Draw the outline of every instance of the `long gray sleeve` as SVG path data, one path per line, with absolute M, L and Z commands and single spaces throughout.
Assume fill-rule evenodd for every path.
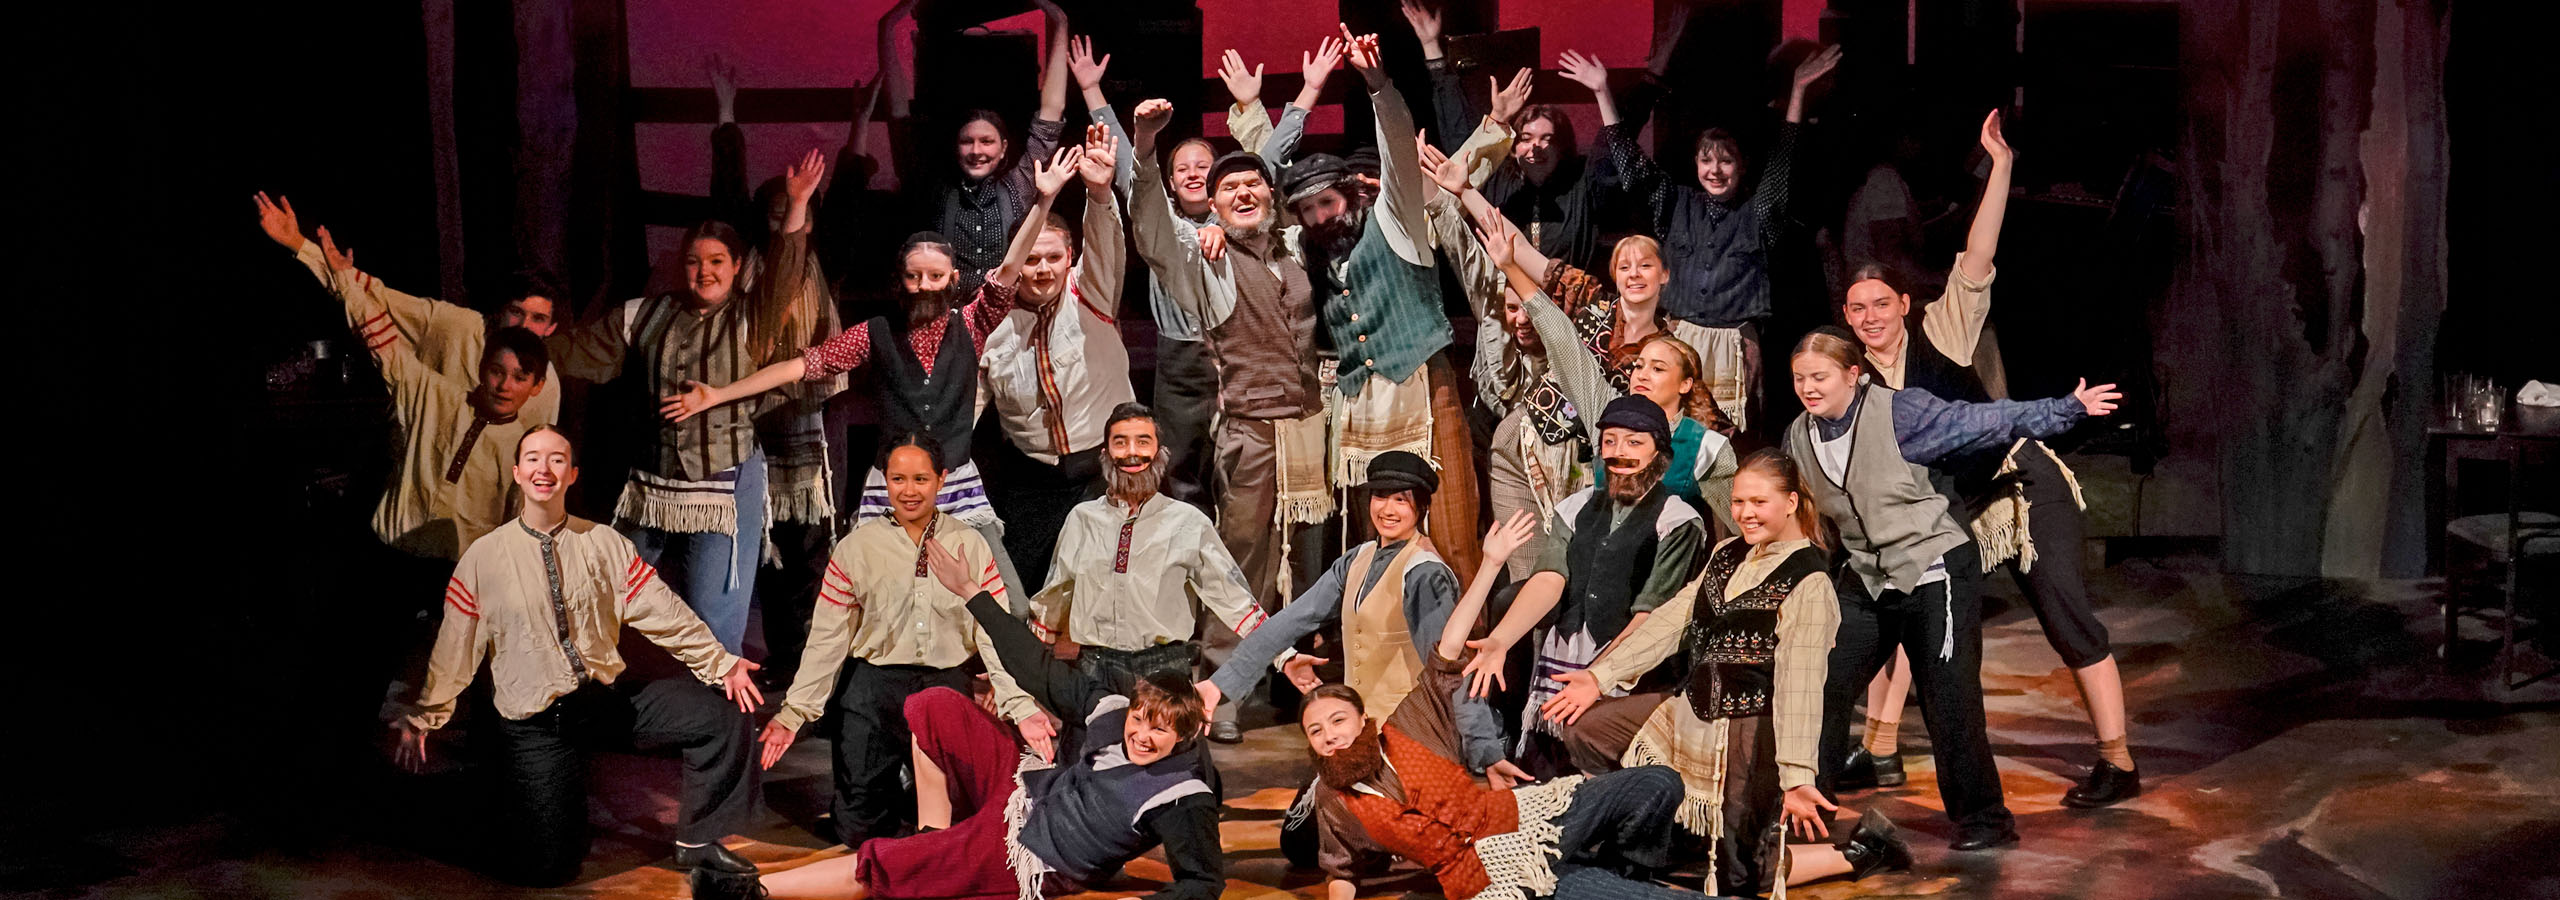
M 1281 654 L 1300 639 L 1314 632 L 1339 611 L 1345 592 L 1345 571 L 1353 556 L 1345 555 L 1337 560 L 1312 584 L 1278 614 L 1241 640 L 1227 662 L 1210 678 L 1222 694 L 1231 697 L 1241 696 L 1255 687 Z

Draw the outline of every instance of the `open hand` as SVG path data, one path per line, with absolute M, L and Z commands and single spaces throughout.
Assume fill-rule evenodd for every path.
M 819 149 L 812 148 L 795 164 L 786 169 L 786 192 L 795 203 L 806 203 L 814 194 L 822 181 L 827 164 L 824 156 Z
M 1049 160 L 1037 162 L 1034 173 L 1035 187 L 1042 198 L 1054 198 L 1067 182 L 1075 177 L 1077 165 L 1084 151 L 1080 145 L 1060 146 Z
M 711 387 L 698 381 L 687 380 L 684 392 L 663 397 L 661 408 L 662 416 L 670 423 L 681 422 L 717 406 L 722 402 Z
M 1477 237 L 1485 249 L 1488 260 L 1500 268 L 1510 268 L 1515 264 L 1516 252 L 1514 241 L 1516 231 L 1505 218 L 1497 214 L 1475 229 Z
M 428 732 L 413 725 L 405 719 L 394 722 L 394 756 L 396 764 L 405 771 L 415 775 L 424 771 L 428 761 L 427 742 Z
M 2002 132 L 2001 113 L 1995 109 L 1986 116 L 1981 129 L 1980 144 L 1995 166 L 2007 166 L 2014 162 L 2015 152 L 2005 140 Z
M 258 211 L 260 228 L 269 238 L 290 251 L 298 252 L 304 241 L 298 222 L 298 217 L 290 204 L 289 199 L 280 195 L 272 199 L 264 192 L 260 192 L 252 196 Z
M 1838 807 L 1823 796 L 1819 788 L 1807 783 L 1784 792 L 1782 816 L 1792 831 L 1807 843 L 1828 838 L 1828 828 L 1820 817 L 1823 811 L 1836 811 Z
M 1595 56 L 1587 55 L 1575 50 L 1567 50 L 1560 54 L 1557 65 L 1560 73 L 1567 79 L 1581 85 L 1595 93 L 1608 90 L 1608 72 L 1606 66 Z
M 728 64 L 720 55 L 714 53 L 708 59 L 706 66 L 707 74 L 720 110 L 725 112 L 734 110 L 737 88 L 735 65 Z M 724 115 L 722 121 L 729 121 L 731 117 Z
M 940 585 L 948 592 L 965 600 L 979 593 L 979 580 L 970 573 L 965 564 L 938 541 L 928 541 L 925 550 L 927 555 L 928 569 Z
M 1443 22 L 1443 11 L 1429 7 L 1416 0 L 1401 0 L 1401 13 L 1408 22 L 1419 42 L 1427 46 L 1437 42 L 1441 37 Z
M 2108 415 L 2117 408 L 2118 402 L 2124 396 L 2113 383 L 2091 387 L 2084 379 L 2080 379 L 2072 396 L 2081 403 L 2089 415 L 2094 416 Z
M 1346 55 L 1352 67 L 1362 73 L 1364 77 L 1371 77 L 1374 72 L 1381 76 L 1382 61 L 1378 35 L 1374 34 L 1354 35 L 1348 28 L 1347 24 L 1340 24 L 1341 34 L 1347 46 Z
M 1793 75 L 1793 89 L 1800 91 L 1836 68 L 1843 55 L 1842 48 L 1836 44 L 1822 48 L 1798 65 Z
M 1282 672 L 1301 692 L 1312 691 L 1323 683 L 1314 670 L 1319 666 L 1329 661 L 1329 658 L 1300 654 L 1283 663 Z
M 1069 46 L 1069 64 L 1070 72 L 1080 90 L 1089 91 L 1098 89 L 1107 71 L 1112 56 L 1106 53 L 1097 60 L 1093 55 L 1091 37 L 1086 35 L 1078 35 L 1071 39 Z
M 342 250 L 335 243 L 328 229 L 324 226 L 318 230 L 323 255 L 328 266 L 334 271 L 347 271 L 356 268 L 352 250 Z
M 1017 729 L 1027 744 L 1045 760 L 1054 762 L 1056 758 L 1056 739 L 1060 722 L 1044 710 L 1036 712 L 1016 724 Z
M 1440 151 L 1429 142 L 1426 129 L 1417 129 L 1416 142 L 1419 163 L 1423 176 L 1454 195 L 1463 195 L 1469 186 L 1469 174 L 1463 160 L 1451 157 Z
M 760 758 L 761 768 L 769 770 L 780 760 L 796 739 L 796 731 L 782 726 L 778 720 L 768 721 L 762 730 L 758 739 L 762 748 Z
M 1498 761 L 1486 768 L 1486 777 L 1488 782 L 1495 790 L 1510 790 L 1526 784 L 1533 783 L 1536 779 L 1521 769 L 1514 763 L 1506 759 Z
M 1596 676 L 1584 669 L 1557 676 L 1563 688 L 1542 706 L 1541 713 L 1547 720 L 1570 726 L 1598 700 L 1600 692 Z
M 1092 124 L 1087 129 L 1082 155 L 1077 164 L 1077 171 L 1091 190 L 1108 190 L 1116 174 L 1117 156 L 1117 139 L 1106 124 Z
M 1340 38 L 1329 35 L 1322 40 L 1318 48 L 1311 53 L 1302 52 L 1301 70 L 1303 80 L 1310 89 L 1319 89 L 1323 82 L 1340 66 L 1348 45 Z
M 1509 127 L 1522 110 L 1526 108 L 1534 83 L 1534 70 L 1524 68 L 1519 70 L 1507 85 L 1502 84 L 1495 76 L 1488 76 L 1491 100 L 1491 118 L 1498 123 Z
M 1516 511 L 1508 520 L 1499 523 L 1487 532 L 1482 543 L 1483 558 L 1495 560 L 1505 559 L 1537 537 L 1539 531 L 1536 514 L 1528 509 Z
M 1503 671 L 1510 644 L 1488 635 L 1488 637 L 1466 641 L 1466 647 L 1476 652 L 1461 673 L 1468 681 L 1470 697 L 1481 698 L 1496 690 L 1507 689 L 1507 678 Z
M 724 676 L 722 690 L 729 699 L 737 703 L 742 712 L 753 714 L 763 701 L 760 690 L 753 681 L 751 673 L 761 668 L 759 664 L 741 657 Z
M 1263 83 L 1264 66 L 1257 64 L 1248 69 L 1239 53 L 1233 49 L 1228 49 L 1223 54 L 1218 74 L 1227 87 L 1237 106 L 1242 107 L 1258 101 Z

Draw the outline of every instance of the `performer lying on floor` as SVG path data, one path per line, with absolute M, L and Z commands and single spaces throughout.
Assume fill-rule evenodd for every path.
M 990 637 L 1007 670 L 1039 703 L 1084 724 L 1076 756 L 1057 767 L 1021 754 L 1014 732 L 958 692 L 937 686 L 908 697 L 905 712 L 912 735 L 920 824 L 928 830 L 907 838 L 868 840 L 855 853 L 765 877 L 761 886 L 774 897 L 880 898 L 884 900 L 1032 900 L 1084 890 L 1161 843 L 1174 881 L 1144 900 L 1214 900 L 1226 885 L 1218 833 L 1219 798 L 1202 776 L 1207 756 L 1199 741 L 1206 722 L 1205 706 L 1179 673 L 1149 672 L 1128 696 L 1113 694 L 1062 661 L 986 591 L 970 568 L 937 542 L 927 542 L 928 567 L 952 594 L 972 593 L 966 608 Z

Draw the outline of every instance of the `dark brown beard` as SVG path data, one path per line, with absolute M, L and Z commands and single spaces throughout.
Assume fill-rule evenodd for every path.
M 1169 451 L 1161 448 L 1146 470 L 1136 473 L 1125 472 L 1120 467 L 1121 461 L 1105 455 L 1103 461 L 1103 472 L 1109 497 L 1126 501 L 1157 494 L 1161 484 L 1162 473 Z
M 1669 467 L 1671 455 L 1666 451 L 1657 453 L 1652 461 L 1631 478 L 1621 478 L 1611 477 L 1607 479 L 1607 492 L 1611 500 L 1623 506 L 1632 505 L 1640 500 L 1662 480 Z
M 1339 791 L 1348 792 L 1356 785 L 1373 779 L 1385 766 L 1378 728 L 1374 721 L 1364 721 L 1362 732 L 1350 745 L 1328 757 L 1318 754 L 1310 747 L 1310 754 L 1321 781 Z
M 951 310 L 952 291 L 946 288 L 937 290 L 921 291 L 908 294 L 906 298 L 907 324 L 910 329 L 941 319 Z

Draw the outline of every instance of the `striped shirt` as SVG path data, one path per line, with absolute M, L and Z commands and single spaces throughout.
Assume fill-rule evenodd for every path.
M 1040 709 L 1004 669 L 989 639 L 966 609 L 967 599 L 948 592 L 927 568 L 922 544 L 892 517 L 866 520 L 835 546 L 826 568 L 801 665 L 774 720 L 791 730 L 819 718 L 835 689 L 838 672 L 847 658 L 860 658 L 874 664 L 952 668 L 964 665 L 972 654 L 982 660 L 993 685 L 998 708 L 1008 720 L 1021 721 Z M 997 572 L 991 548 L 975 530 L 953 518 L 937 513 L 924 538 L 938 542 L 980 578 L 979 588 L 1004 606 L 1008 594 Z

